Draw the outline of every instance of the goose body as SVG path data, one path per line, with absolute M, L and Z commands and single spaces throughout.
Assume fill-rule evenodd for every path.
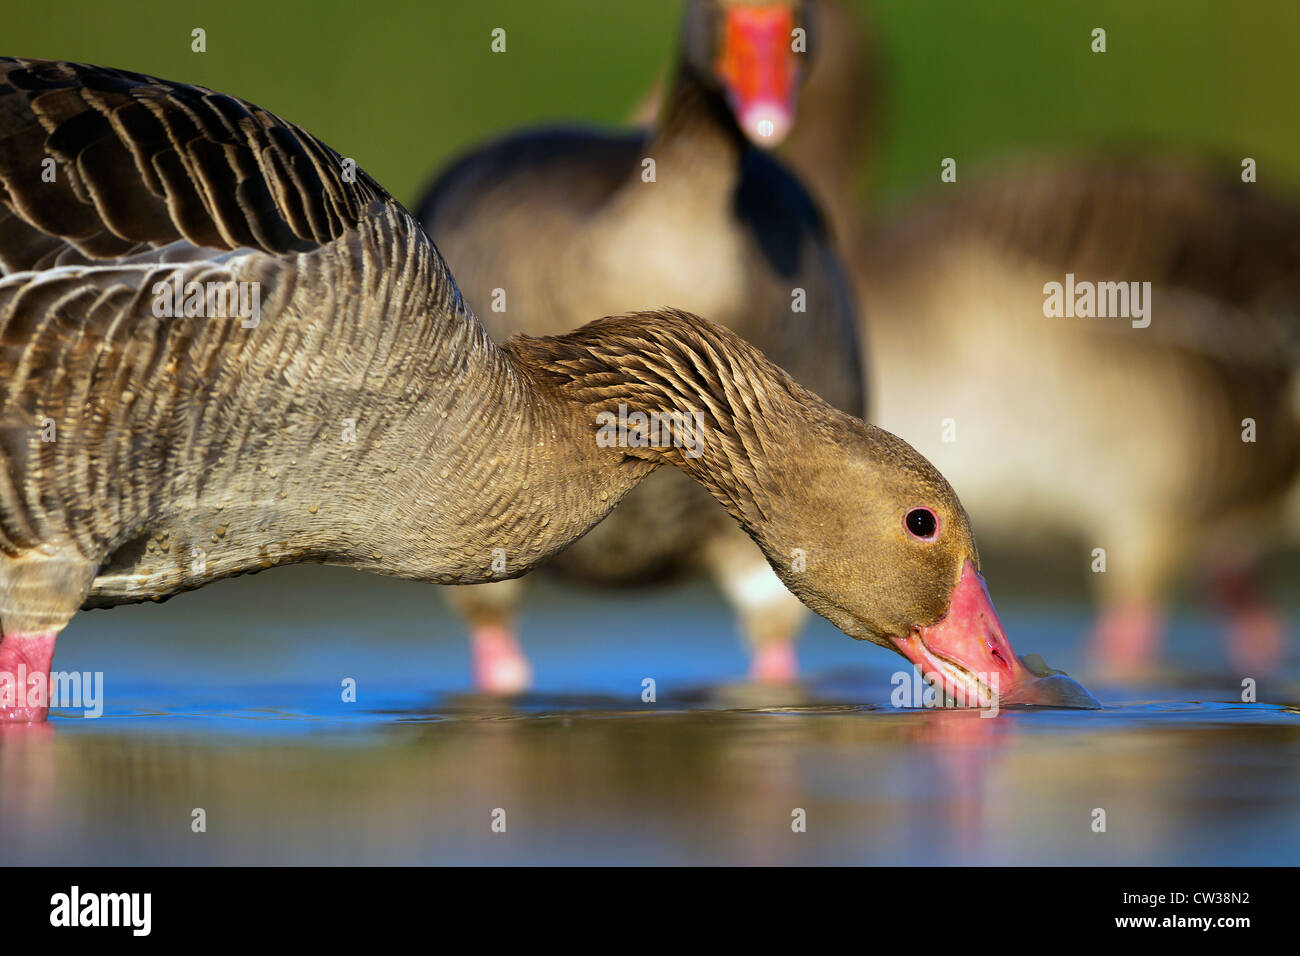
M 984 588 L 966 514 L 942 476 L 903 442 L 822 402 L 730 331 L 671 309 L 604 319 L 562 336 L 493 342 L 463 301 L 440 255 L 409 214 L 369 177 L 305 132 L 240 99 L 135 73 L 69 63 L 0 58 L 0 694 L 0 719 L 43 720 L 56 635 L 78 609 L 163 597 L 214 579 L 307 560 L 446 584 L 497 581 L 517 576 L 583 535 L 656 467 L 671 463 L 709 492 L 763 551 L 786 587 L 841 628 L 930 666 L 947 692 L 970 694 L 1021 684 L 1028 674 L 1008 645 Z M 700 422 L 698 456 L 672 444 L 610 446 L 597 440 L 600 417 L 623 406 L 645 415 L 685 411 Z M 174 280 L 220 291 L 256 282 L 261 309 L 240 321 L 196 301 L 200 314 L 166 315 L 165 296 Z M 919 538 L 904 521 L 922 514 L 943 531 Z
M 546 336 L 573 330 L 587 314 L 676 305 L 728 326 L 839 409 L 861 415 L 864 395 L 855 309 L 850 280 L 813 200 L 798 180 L 748 138 L 713 64 L 719 42 L 716 23 L 731 23 L 712 3 L 696 2 L 687 9 L 679 67 L 662 115 L 649 130 L 621 134 L 567 128 L 516 133 L 469 153 L 441 174 L 417 207 L 419 219 L 444 254 L 490 334 L 500 342 L 515 332 Z M 644 583 L 694 565 L 707 569 L 731 599 L 755 653 L 754 675 L 786 681 L 795 674 L 787 643 L 803 622 L 802 608 L 771 574 L 758 553 L 699 490 L 672 473 L 648 481 L 617 514 L 555 561 L 552 567 L 580 580 L 599 583 Z M 453 601 L 469 619 L 474 641 L 504 642 L 506 679 L 496 680 L 484 664 L 479 683 L 491 690 L 517 690 L 527 667 L 508 632 L 519 590 L 455 594 Z M 797 16 L 788 5 L 722 4 L 727 18 L 759 17 L 753 28 L 771 33 L 772 44 L 756 58 L 777 68 L 790 58 L 788 28 L 778 29 L 780 15 Z
M 62 624 L 71 594 L 84 588 L 91 607 L 161 596 L 217 578 L 295 560 L 321 560 L 444 582 L 485 577 L 491 561 L 481 545 L 509 527 L 544 551 L 575 536 L 608 508 L 564 487 L 567 468 L 578 474 L 596 455 L 584 442 L 550 480 L 530 473 L 529 459 L 560 433 L 466 307 L 438 252 L 403 209 L 363 173 L 346 183 L 341 158 L 298 129 L 229 96 L 131 74 L 72 65 L 6 60 L 2 283 L 5 478 L 0 536 L 11 592 L 31 577 L 50 607 L 23 597 L 21 608 L 4 604 L 5 622 L 26 630 Z M 240 282 L 257 284 L 261 317 L 155 315 L 172 307 L 176 283 L 237 291 Z M 513 511 L 524 487 L 579 507 L 572 522 L 567 505 L 553 516 Z M 41 155 L 51 157 L 60 176 L 53 185 L 39 179 Z

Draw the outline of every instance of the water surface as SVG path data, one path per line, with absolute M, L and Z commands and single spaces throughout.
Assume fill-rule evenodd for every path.
M 292 568 L 220 584 L 166 603 L 80 615 L 59 643 L 58 668 L 104 672 L 106 708 L 98 720 L 58 714 L 46 728 L 11 728 L 0 735 L 0 863 L 814 863 L 920 865 L 943 863 L 1294 864 L 1300 860 L 1300 694 L 1293 670 L 1259 684 L 1259 703 L 1241 703 L 1240 678 L 1229 671 L 1208 622 L 1187 611 L 1176 620 L 1167 669 L 1142 686 L 1088 685 L 1105 706 L 1100 712 L 1007 710 L 990 720 L 973 711 L 899 710 L 890 707 L 891 677 L 905 662 L 816 622 L 800 645 L 808 680 L 787 692 L 760 692 L 740 682 L 746 664 L 725 609 L 707 587 L 689 584 L 666 592 L 590 593 L 558 585 L 538 587 L 523 626 L 538 673 L 536 693 L 504 704 L 463 693 L 469 663 L 460 631 L 433 588 L 319 568 Z M 1085 673 L 1076 645 L 1089 613 L 1080 599 L 997 597 L 1012 643 L 1078 675 Z M 643 679 L 654 678 L 657 701 L 642 701 Z M 192 832 L 195 808 L 205 811 L 207 832 Z M 356 702 L 341 699 L 346 678 L 356 681 Z M 791 831 L 796 809 L 806 817 L 806 832 Z M 1093 832 L 1097 809 L 1105 810 L 1106 832 Z M 491 830 L 497 810 L 504 811 L 506 832 Z

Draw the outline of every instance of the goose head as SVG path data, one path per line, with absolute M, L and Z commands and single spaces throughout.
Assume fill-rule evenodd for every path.
M 807 0 L 694 0 L 687 10 L 682 39 L 684 62 L 696 75 L 723 95 L 738 127 L 751 142 L 766 149 L 777 146 L 793 127 L 798 89 L 807 67 L 809 20 Z
M 980 571 L 980 559 L 968 517 L 952 487 L 935 467 L 904 441 L 887 432 L 830 410 L 833 419 L 802 440 L 787 483 L 796 488 L 798 506 L 782 508 L 757 537 L 789 589 L 847 634 L 902 654 L 951 699 L 974 706 L 1000 696 L 1036 678 L 1013 651 Z
M 616 409 L 638 415 L 638 427 L 651 420 L 692 422 L 688 442 L 664 437 L 607 444 L 618 457 L 675 465 L 703 485 L 751 535 L 789 591 L 848 635 L 900 653 L 957 703 L 982 706 L 1031 682 L 1035 676 L 1013 651 L 985 586 L 971 524 L 955 492 L 938 470 L 902 439 L 836 409 L 800 385 L 734 332 L 688 313 L 669 309 L 601 319 L 565 336 L 539 339 L 516 335 L 506 346 L 519 363 L 578 410 L 586 422 L 612 421 Z

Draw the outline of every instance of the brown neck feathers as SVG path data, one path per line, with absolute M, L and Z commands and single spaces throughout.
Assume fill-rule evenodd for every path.
M 585 408 L 596 443 L 632 457 L 676 465 L 701 483 L 743 524 L 754 531 L 770 520 L 776 502 L 795 491 L 798 452 L 810 430 L 833 428 L 840 415 L 729 330 L 685 312 L 664 310 L 604 318 L 566 335 L 546 338 L 514 337 L 504 346 L 540 383 L 568 403 Z

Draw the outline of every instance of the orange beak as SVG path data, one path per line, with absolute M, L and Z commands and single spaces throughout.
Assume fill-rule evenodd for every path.
M 738 5 L 725 8 L 721 48 L 715 68 L 726 89 L 730 106 L 739 126 L 751 141 L 762 147 L 774 147 L 784 139 L 794 123 L 799 57 L 793 48 L 793 12 L 781 6 L 753 7 Z
M 1012 649 L 990 599 L 984 580 L 968 560 L 954 590 L 948 612 L 944 618 L 932 625 L 914 628 L 906 637 L 894 639 L 896 648 L 952 699 L 966 706 L 988 707 L 994 699 L 1007 697 L 1016 687 L 1034 680 L 1035 676 L 1021 661 Z

